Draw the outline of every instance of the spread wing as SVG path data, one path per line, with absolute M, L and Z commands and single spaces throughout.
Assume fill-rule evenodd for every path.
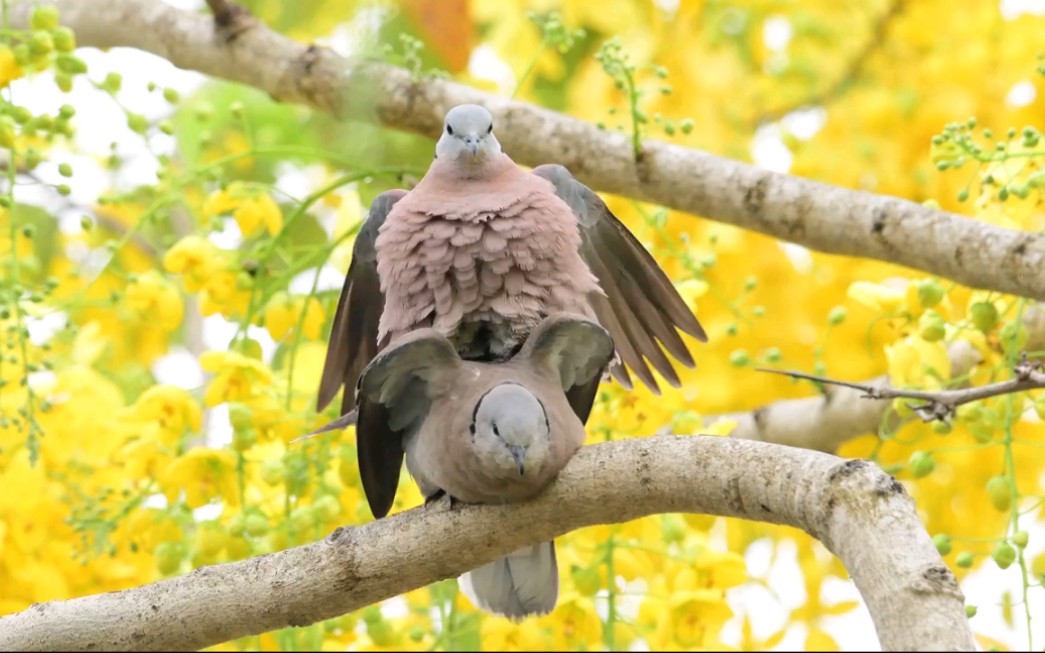
M 560 198 L 569 205 L 576 217 L 582 240 L 581 255 L 599 282 L 606 295 L 592 297 L 592 306 L 600 324 L 610 332 L 620 360 L 611 365 L 610 372 L 625 388 L 633 387 L 626 366 L 655 393 L 659 390 L 650 365 L 676 388 L 681 383 L 665 351 L 684 366 L 692 367 L 695 361 L 676 330 L 680 330 L 703 342 L 707 340 L 705 332 L 656 261 L 610 210 L 596 193 L 575 179 L 566 168 L 558 165 L 543 165 L 534 169 L 533 173 L 551 182 Z M 586 418 L 598 381 L 596 380 L 569 393 L 575 410 L 582 409 Z
M 406 433 L 417 430 L 428 415 L 435 385 L 446 382 L 459 367 L 460 360 L 453 345 L 435 330 L 425 328 L 413 331 L 391 343 L 365 368 L 359 380 L 357 423 L 357 456 L 361 481 L 372 512 L 376 518 L 385 517 L 392 506 L 397 488 L 404 456 L 403 438 Z
M 405 190 L 391 190 L 377 196 L 372 202 L 368 215 L 355 240 L 352 258 L 335 313 L 317 400 L 317 410 L 322 410 L 335 396 L 341 387 L 345 387 L 341 413 L 349 413 L 355 406 L 356 385 L 364 369 L 377 354 L 379 350 L 377 339 L 379 320 L 384 307 L 384 300 L 377 271 L 375 244 L 379 229 L 394 204 L 407 194 Z

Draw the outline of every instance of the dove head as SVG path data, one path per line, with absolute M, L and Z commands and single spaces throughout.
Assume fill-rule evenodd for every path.
M 548 420 L 542 405 L 534 395 L 520 385 L 512 383 L 503 383 L 493 388 L 481 398 L 474 411 L 472 428 L 476 454 L 491 467 L 490 472 L 502 478 L 518 478 L 526 475 L 527 468 L 534 473 L 542 467 L 549 454 L 550 441 Z
M 493 118 L 485 108 L 472 104 L 462 104 L 454 107 L 447 113 L 442 134 L 436 146 L 436 157 L 455 161 L 466 164 L 476 164 L 484 162 L 501 152 L 501 147 L 493 133 Z

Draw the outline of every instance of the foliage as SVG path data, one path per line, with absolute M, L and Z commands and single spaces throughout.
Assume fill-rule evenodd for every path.
M 5 30 L 0 51 L 0 145 L 7 154 L 0 218 L 0 615 L 44 601 L 134 586 L 206 564 L 239 559 L 313 541 L 338 526 L 370 520 L 356 472 L 353 433 L 290 442 L 335 415 L 314 415 L 315 391 L 338 289 L 365 206 L 376 193 L 420 177 L 431 156 L 432 143 L 281 106 L 253 90 L 212 82 L 184 94 L 159 82 L 128 90 L 119 74 L 94 72 L 74 50 L 74 36 L 41 8 L 27 33 Z M 465 83 L 527 99 L 628 134 L 639 158 L 642 138 L 655 137 L 845 186 L 930 202 L 997 225 L 1041 232 L 1044 152 L 1032 121 L 1043 101 L 1012 96 L 1045 91 L 1037 49 L 1044 20 L 1034 15 L 1004 16 L 996 2 L 957 10 L 947 2 L 617 2 L 613 11 L 581 0 L 445 2 L 433 23 L 431 1 L 378 4 L 255 0 L 246 4 L 276 28 L 302 40 L 333 34 L 344 21 L 362 33 L 379 16 L 373 50 L 424 74 L 440 66 Z M 700 363 L 662 396 L 605 385 L 588 426 L 591 441 L 701 430 L 700 416 L 749 409 L 819 389 L 753 371 L 761 363 L 858 380 L 886 372 L 895 385 L 932 389 L 1004 379 L 1027 342 L 1028 300 L 974 290 L 882 263 L 822 255 L 741 230 L 612 196 L 609 205 L 653 251 L 709 330 L 710 345 L 693 344 Z M 643 639 L 653 649 L 764 648 L 785 642 L 815 650 L 866 645 L 839 640 L 833 616 L 850 613 L 856 602 L 832 600 L 828 587 L 846 571 L 806 536 L 783 528 L 687 515 L 663 515 L 616 526 L 583 529 L 560 539 L 561 598 L 553 615 L 517 624 L 480 615 L 449 580 L 328 622 L 226 643 L 221 649 L 624 649 Z M 1018 578 L 1019 595 L 969 595 L 970 616 L 990 608 L 1026 629 L 1045 573 L 1041 534 L 1045 398 L 1022 393 L 965 406 L 951 423 L 921 424 L 900 401 L 876 434 L 850 441 L 840 453 L 874 458 L 909 488 L 940 551 L 958 575 L 995 566 Z M 745 566 L 745 554 L 767 544 L 775 556 L 796 546 L 803 602 L 778 601 L 787 619 L 770 625 L 729 598 L 736 586 L 773 588 L 770 578 Z M 99 96 L 126 122 L 126 131 L 105 154 L 85 150 L 80 135 L 96 128 L 77 106 Z M 954 378 L 947 349 L 964 340 L 980 362 Z M 45 86 L 72 92 L 68 103 L 42 108 L 29 95 Z M 405 474 L 394 511 L 421 503 Z M 981 627 L 972 620 L 984 646 L 1020 641 Z M 481 50 L 513 71 L 510 81 L 471 53 Z M 128 181 L 144 158 L 157 170 L 147 183 Z M 161 96 L 170 108 L 147 114 L 142 105 Z

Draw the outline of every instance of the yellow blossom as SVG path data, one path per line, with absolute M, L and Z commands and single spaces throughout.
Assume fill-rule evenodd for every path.
M 878 312 L 889 313 L 897 311 L 904 304 L 906 297 L 906 288 L 902 289 L 882 284 L 862 281 L 857 281 L 850 285 L 847 292 L 849 297 L 873 310 Z
M 284 293 L 279 293 L 266 305 L 264 317 L 264 325 L 273 339 L 277 341 L 284 340 L 301 319 L 302 306 L 306 306 L 305 298 L 300 297 L 290 298 Z M 318 339 L 321 335 L 326 316 L 321 303 L 314 297 L 307 297 L 307 306 L 302 324 L 302 335 L 311 340 Z
M 171 385 L 155 385 L 146 390 L 125 413 L 130 418 L 139 422 L 155 423 L 161 430 L 163 440 L 171 444 L 187 430 L 194 432 L 199 431 L 202 421 L 201 410 L 199 406 L 186 391 Z
M 165 331 L 172 331 L 180 326 L 184 312 L 184 306 L 180 292 L 156 270 L 150 270 L 135 279 L 126 289 L 126 299 L 130 308 L 137 314 L 138 318 L 160 327 Z
M 183 275 L 186 288 L 190 292 L 198 292 L 223 265 L 220 249 L 204 237 L 193 234 L 183 238 L 174 245 L 164 256 L 163 261 L 164 269 L 171 273 Z
M 169 502 L 174 502 L 183 490 L 185 497 L 185 503 L 191 508 L 200 507 L 215 499 L 220 499 L 232 505 L 239 505 L 235 456 L 229 450 L 218 450 L 201 447 L 195 447 L 170 463 L 160 477 L 160 485 Z
M 279 232 L 283 224 L 283 218 L 281 210 L 268 194 L 241 182 L 234 182 L 224 189 L 214 193 L 204 202 L 203 213 L 209 217 L 231 212 L 244 236 L 250 236 L 263 226 L 271 235 Z
M 272 379 L 272 371 L 268 366 L 259 361 L 236 352 L 223 352 L 209 351 L 200 356 L 200 363 L 204 370 L 215 375 L 205 392 L 204 403 L 208 408 L 224 402 L 244 401 L 252 397 L 259 387 L 270 383 Z
M 242 315 L 246 314 L 250 298 L 250 290 L 242 282 L 244 276 L 230 269 L 225 269 L 215 273 L 205 282 L 200 305 L 201 314 L 207 316 L 219 313 L 227 316 Z
M 592 599 L 572 592 L 567 592 L 560 596 L 554 612 L 537 620 L 539 625 L 550 629 L 553 635 L 554 650 L 568 650 L 589 649 L 602 642 L 602 624 L 596 612 Z
M 9 46 L 4 45 L 0 47 L 0 88 L 8 86 L 11 81 L 21 78 L 25 73 L 16 61 L 13 51 Z
M 885 347 L 885 351 L 891 383 L 896 387 L 917 387 L 932 390 L 938 389 L 950 379 L 950 361 L 943 341 L 928 342 L 917 335 L 910 335 L 899 341 Z

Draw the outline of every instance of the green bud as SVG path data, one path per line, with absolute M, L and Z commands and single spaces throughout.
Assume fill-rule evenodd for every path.
M 991 557 L 1001 569 L 1006 569 L 1016 560 L 1017 554 L 1014 548 L 1006 542 L 998 542 L 992 552 Z
M 972 566 L 974 562 L 974 555 L 968 552 L 963 552 L 958 554 L 955 560 L 955 564 L 960 567 L 964 568 L 968 568 Z
M 1026 547 L 1029 541 L 1029 533 L 1024 530 L 1020 530 L 1013 534 L 1011 538 L 1012 543 L 1017 547 L 1021 548 L 1021 549 Z
M 61 71 L 55 71 L 54 75 L 55 83 L 62 92 L 67 93 L 71 92 L 73 85 L 72 75 Z
M 730 363 L 737 367 L 742 367 L 748 365 L 750 362 L 750 358 L 748 354 L 745 350 L 735 350 L 730 355 Z
M 829 312 L 828 319 L 829 324 L 833 326 L 837 326 L 843 323 L 847 316 L 847 312 L 844 306 L 836 306 Z
M 129 128 L 133 131 L 140 134 L 144 134 L 148 127 L 148 120 L 143 116 L 133 112 L 127 112 L 127 123 Z
M 1011 506 L 1013 490 L 1011 479 L 1007 476 L 995 476 L 989 480 L 986 485 L 986 489 L 993 507 L 1000 512 L 1005 512 L 1009 510 Z
M 932 427 L 935 434 L 942 435 L 947 435 L 951 433 L 952 429 L 952 424 L 945 420 L 934 420 Z
M 180 96 L 177 90 L 173 88 L 164 88 L 163 95 L 164 99 L 168 102 L 172 104 L 176 103 L 180 100 Z
M 71 187 L 66 184 L 58 184 L 55 188 L 58 193 L 63 196 L 67 196 L 71 194 Z
M 693 119 L 686 118 L 681 120 L 679 124 L 679 128 L 683 134 L 687 134 L 691 133 L 695 125 Z
M 59 26 L 59 13 L 57 8 L 53 6 L 39 6 L 34 9 L 30 19 L 30 25 L 33 30 L 53 30 Z
M 247 429 L 251 427 L 253 414 L 250 408 L 239 402 L 234 402 L 229 404 L 228 410 L 230 422 L 234 429 L 239 430 Z
M 32 56 L 41 57 L 51 53 L 54 49 L 54 43 L 52 35 L 46 31 L 39 30 L 33 32 L 29 40 L 29 49 Z
M 919 335 L 925 340 L 929 342 L 935 342 L 940 340 L 944 337 L 946 332 L 944 321 L 938 312 L 930 309 L 923 313 L 919 320 Z
M 933 539 L 934 544 L 941 556 L 948 555 L 952 550 L 952 544 L 951 539 L 948 535 L 940 533 L 934 536 Z
M 782 357 L 782 353 L 780 349 L 776 347 L 771 347 L 766 350 L 764 356 L 766 361 L 770 363 L 776 363 L 780 361 Z
M 154 552 L 156 565 L 161 574 L 165 575 L 169 575 L 177 572 L 185 556 L 184 548 L 180 542 L 166 541 L 158 544 Z
M 725 330 L 727 335 L 732 336 L 736 336 L 738 332 L 738 326 L 734 323 L 728 324 Z
M 74 32 L 69 28 L 61 26 L 53 30 L 52 34 L 54 45 L 57 51 L 64 53 L 72 52 L 76 47 L 76 40 Z
M 1018 351 L 1023 349 L 1027 342 L 1029 337 L 1028 331 L 1024 325 L 1016 321 L 1011 321 L 1004 324 L 999 333 L 1000 340 L 1004 346 L 1010 350 Z
M 976 616 L 977 612 L 977 607 L 974 605 L 966 605 L 964 609 L 966 614 L 967 618 L 971 618 Z
M 970 313 L 973 324 L 977 329 L 984 333 L 990 332 L 998 321 L 998 312 L 993 303 L 980 301 L 974 304 L 970 309 Z
M 928 453 L 921 451 L 915 451 L 909 459 L 908 464 L 911 473 L 914 478 L 922 478 L 931 474 L 935 467 L 935 463 Z
M 64 177 L 71 177 L 73 174 L 73 170 L 70 164 L 66 163 L 61 163 L 58 167 L 59 174 Z
M 252 513 L 245 518 L 244 523 L 245 532 L 252 537 L 260 537 L 264 535 L 268 532 L 269 528 L 268 520 L 263 515 L 256 513 Z
M 919 301 L 923 307 L 930 308 L 938 304 L 943 298 L 945 293 L 940 283 L 936 279 L 922 279 L 917 285 L 917 290 Z
M 329 494 L 325 494 L 315 501 L 312 507 L 315 515 L 320 521 L 330 522 L 337 518 L 342 512 L 342 508 L 337 498 Z

